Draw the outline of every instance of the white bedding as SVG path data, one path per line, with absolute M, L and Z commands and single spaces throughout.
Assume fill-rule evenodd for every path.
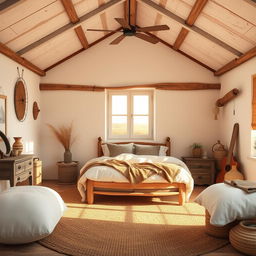
M 115 157 L 107 157 L 105 156 L 97 158 L 92 159 L 89 161 L 81 168 L 80 172 L 81 174 L 86 166 L 92 162 L 102 160 L 112 159 L 127 160 L 135 162 L 164 162 L 177 164 L 181 166 L 181 171 L 175 178 L 174 182 L 181 183 L 186 183 L 186 201 L 188 201 L 193 189 L 194 183 L 193 179 L 185 163 L 178 159 L 174 157 L 162 156 L 136 155 L 132 154 L 121 154 Z M 110 167 L 106 166 L 96 166 L 87 170 L 80 178 L 77 185 L 79 191 L 82 198 L 82 202 L 85 201 L 86 181 L 88 179 L 96 181 L 109 182 L 114 182 L 127 183 L 129 182 L 126 177 L 125 177 L 120 173 L 114 169 Z M 154 175 L 143 181 L 146 183 L 166 183 L 169 182 L 162 177 L 158 175 Z

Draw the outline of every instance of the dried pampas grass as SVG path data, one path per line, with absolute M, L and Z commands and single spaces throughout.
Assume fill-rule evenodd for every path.
M 70 150 L 70 148 L 74 141 L 74 137 L 73 139 L 72 136 L 73 124 L 71 123 L 70 125 L 66 126 L 61 126 L 58 128 L 56 128 L 50 124 L 47 124 L 50 129 L 52 130 L 56 137 L 58 141 L 62 144 L 65 149 L 66 150 Z

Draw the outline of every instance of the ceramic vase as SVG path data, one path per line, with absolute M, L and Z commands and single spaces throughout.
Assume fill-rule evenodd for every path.
M 64 163 L 71 163 L 72 161 L 72 154 L 68 148 L 66 151 L 65 149 L 64 156 Z
M 12 152 L 13 156 L 17 156 L 21 155 L 23 149 L 23 145 L 21 141 L 22 137 L 14 137 L 15 142 L 13 143 L 12 148 Z
M 229 238 L 231 245 L 236 249 L 241 252 L 246 254 L 247 255 L 256 255 L 256 220 L 244 220 L 246 221 L 242 221 L 230 231 Z

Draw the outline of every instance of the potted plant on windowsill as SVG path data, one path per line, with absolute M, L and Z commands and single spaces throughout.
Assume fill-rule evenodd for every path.
M 198 143 L 194 143 L 191 145 L 192 151 L 192 156 L 195 157 L 201 157 L 202 155 L 202 145 Z
M 50 124 L 48 124 L 48 126 L 53 132 L 59 142 L 61 143 L 65 150 L 64 155 L 64 163 L 71 163 L 72 161 L 72 154 L 70 150 L 72 143 L 73 145 L 74 139 L 73 137 L 72 139 L 72 133 L 73 127 L 72 122 L 70 125 L 64 126 L 65 125 L 58 127 L 60 128 L 56 128 Z

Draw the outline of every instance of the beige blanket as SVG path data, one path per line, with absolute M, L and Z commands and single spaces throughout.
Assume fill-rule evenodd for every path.
M 243 180 L 234 180 L 230 181 L 225 181 L 223 182 L 234 187 L 240 188 L 241 189 L 248 193 L 251 193 L 256 192 L 256 182 L 254 182 Z
M 105 166 L 112 167 L 123 175 L 128 179 L 130 183 L 141 183 L 152 175 L 157 174 L 161 176 L 171 183 L 173 182 L 175 178 L 180 172 L 180 166 L 176 164 L 168 163 L 161 163 L 157 162 L 151 163 L 147 162 L 137 163 L 121 160 L 113 159 L 103 161 L 96 161 L 91 163 L 84 168 L 80 176 L 81 176 L 90 168 L 96 166 Z

